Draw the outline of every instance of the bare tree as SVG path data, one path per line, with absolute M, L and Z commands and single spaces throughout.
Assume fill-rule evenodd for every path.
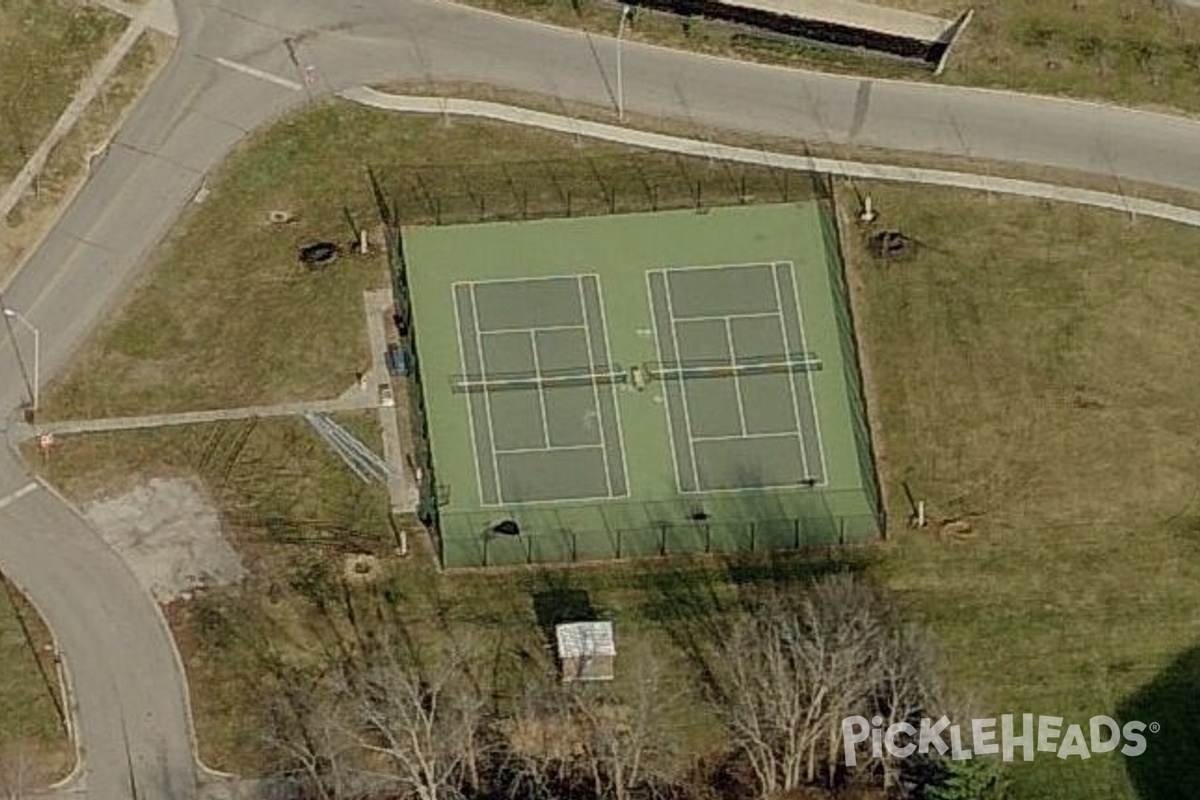
M 656 723 L 662 719 L 663 702 L 661 674 L 656 662 L 651 660 L 639 663 L 644 672 L 635 678 L 634 685 L 627 698 L 622 699 L 610 691 L 578 691 L 573 693 L 573 716 L 584 734 L 584 757 L 591 776 L 595 797 L 616 800 L 628 800 L 644 789 L 652 778 L 650 772 L 663 740 L 656 729 Z M 577 687 L 585 690 L 593 687 Z
M 893 724 L 917 720 L 934 705 L 937 692 L 933 681 L 932 654 L 928 641 L 922 633 L 910 625 L 897 625 L 888 629 L 877 641 L 877 672 L 873 698 L 874 712 L 882 718 L 882 726 L 885 731 Z M 883 788 L 890 793 L 898 789 L 900 769 L 896 759 L 886 748 L 879 763 L 882 773 Z
M 867 696 L 871 684 L 872 660 L 880 630 L 870 591 L 854 580 L 840 577 L 818 584 L 799 604 L 775 597 L 738 620 L 719 649 L 717 661 L 724 666 L 721 706 L 735 743 L 748 760 L 764 796 L 794 789 L 816 780 L 820 751 L 834 745 L 845 710 Z
M 716 652 L 720 687 L 716 703 L 724 715 L 735 744 L 751 767 L 763 797 L 789 791 L 824 780 L 831 786 L 848 777 L 841 762 L 841 720 L 854 715 L 880 715 L 890 724 L 916 716 L 931 703 L 929 659 L 918 631 L 896 625 L 882 597 L 864 583 L 845 574 L 817 582 L 800 601 L 774 596 L 736 621 Z M 898 784 L 895 760 L 866 766 L 890 790 Z
M 346 730 L 359 752 L 355 767 L 379 789 L 428 800 L 442 800 L 464 796 L 463 787 L 479 779 L 470 773 L 477 762 L 485 702 L 469 673 L 469 663 L 464 652 L 454 652 L 424 673 L 419 660 L 393 648 L 381 648 L 366 660 L 363 671 L 347 680 L 343 691 L 347 701 Z
M 299 787 L 305 796 L 320 800 L 348 800 L 356 795 L 355 777 L 349 768 L 350 742 L 338 720 L 337 699 L 325 684 L 294 673 L 289 680 L 279 680 L 271 691 L 272 698 L 269 708 L 269 726 L 264 737 L 268 746 L 280 755 L 279 777 L 288 783 Z
M 550 679 L 530 691 L 521 705 L 504 726 L 508 757 L 510 795 L 515 798 L 542 798 L 585 795 L 601 800 L 626 800 L 647 795 L 658 782 L 658 766 L 664 754 L 662 722 L 674 695 L 666 691 L 660 666 L 654 658 L 629 658 L 624 663 L 636 664 L 639 673 L 615 685 L 575 683 L 564 685 Z

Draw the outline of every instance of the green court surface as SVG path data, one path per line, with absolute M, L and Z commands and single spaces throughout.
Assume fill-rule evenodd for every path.
M 446 567 L 597 559 L 670 553 L 826 545 L 878 537 L 882 521 L 838 251 L 829 211 L 816 202 L 801 204 L 405 229 L 404 252 L 428 442 L 423 507 L 436 523 L 440 556 Z

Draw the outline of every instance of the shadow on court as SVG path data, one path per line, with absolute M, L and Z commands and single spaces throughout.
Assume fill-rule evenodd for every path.
M 1200 797 L 1200 644 L 1188 650 L 1145 685 L 1120 703 L 1117 714 L 1120 725 L 1136 719 L 1149 725 L 1154 721 L 1162 727 L 1157 733 L 1146 732 L 1146 750 L 1140 756 L 1125 758 L 1125 769 L 1139 797 L 1143 800 L 1166 800 Z

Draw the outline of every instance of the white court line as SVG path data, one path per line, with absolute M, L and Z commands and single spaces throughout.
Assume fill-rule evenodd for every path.
M 827 480 L 827 466 L 826 457 L 819 418 L 819 408 L 815 396 L 812 376 L 806 378 L 813 417 L 814 428 L 817 438 L 818 452 L 821 464 L 821 475 L 823 483 Z M 795 305 L 800 332 L 802 353 L 808 354 L 808 348 L 804 322 L 804 316 L 799 293 L 799 281 L 794 268 L 794 262 L 789 260 L 779 263 L 786 264 L 790 275 L 793 287 L 793 293 L 792 300 Z M 840 353 L 840 340 L 838 346 Z
M 541 424 L 544 439 L 545 449 L 552 449 L 550 438 L 548 424 L 548 415 L 546 406 L 545 385 L 536 385 L 542 417 Z M 529 338 L 535 375 L 541 377 L 540 360 L 538 355 L 537 336 L 537 330 L 529 330 Z
M 747 432 L 747 428 L 740 376 L 736 369 L 733 374 L 736 401 L 738 412 L 741 434 L 744 438 Z M 730 324 L 727 319 L 723 324 L 725 329 L 727 346 L 729 351 L 728 355 L 730 366 L 737 368 L 737 357 Z
M 613 403 L 614 414 L 616 421 L 618 441 L 620 446 L 621 464 L 622 475 L 624 484 L 624 492 L 614 497 L 629 497 L 629 486 L 627 466 L 627 457 L 625 447 L 618 400 L 615 383 L 609 383 L 609 390 Z M 602 286 L 599 275 L 593 273 L 589 275 L 595 282 L 596 290 L 596 297 L 600 310 L 600 321 L 601 331 L 604 341 L 607 366 L 610 372 L 613 368 L 612 356 L 602 293 Z M 600 423 L 603 429 L 603 419 Z
M 221 57 L 217 57 L 213 59 L 217 64 L 253 77 L 296 91 L 302 90 L 303 86 L 299 83 L 250 66 Z
M 39 489 L 40 485 L 36 482 L 31 482 L 8 495 L 0 499 L 0 510 L 18 501 L 27 495 Z
M 494 480 L 497 500 L 496 504 L 487 504 L 481 499 L 482 505 L 503 505 L 504 501 L 500 479 L 500 474 L 494 434 L 494 424 L 489 393 L 484 390 L 483 395 L 487 421 L 487 431 L 494 472 Z M 476 334 L 481 378 L 486 381 L 487 375 L 486 361 L 480 329 L 474 283 L 468 286 L 473 322 Z
M 696 316 L 681 317 L 680 321 L 687 322 L 722 321 L 729 321 L 737 319 L 772 318 L 778 316 L 778 311 L 767 311 L 763 312 L 752 312 L 733 314 Z
M 688 272 L 727 269 L 740 269 L 752 267 L 764 267 L 769 269 L 773 269 L 773 262 L 765 261 L 754 261 L 756 262 L 733 263 L 729 263 L 705 265 L 692 265 L 662 268 L 658 270 L 664 273 L 675 272 Z
M 685 381 L 681 381 L 679 389 L 682 400 L 689 447 L 692 460 L 692 468 L 694 483 L 699 489 L 700 483 L 698 473 L 698 463 L 696 459 L 694 439 L 690 419 L 690 412 Z M 675 354 L 677 363 L 682 363 L 682 359 L 679 344 L 671 294 L 670 278 L 664 271 L 664 283 L 666 302 Z
M 514 278 L 502 278 L 464 281 L 461 283 L 466 283 L 473 286 L 514 283 L 528 283 L 559 280 L 566 280 L 578 282 L 579 274 L 563 274 L 561 275 L 533 276 Z
M 585 444 L 581 445 L 571 445 L 553 446 L 541 448 L 516 448 L 495 451 L 499 455 L 538 453 L 548 453 L 562 451 L 578 451 L 585 450 L 602 449 L 604 445 L 598 444 Z
M 491 329 L 482 331 L 483 335 L 514 333 L 527 333 L 533 331 L 541 332 L 546 331 L 573 330 L 579 330 L 584 329 L 585 325 L 570 325 L 564 324 L 562 325 L 532 326 L 526 327 L 515 327 Z
M 591 384 L 597 424 L 603 449 L 603 460 L 606 476 L 606 485 L 610 497 L 613 491 L 611 470 L 609 464 L 608 451 L 599 399 L 599 386 L 593 378 Z M 596 365 L 592 353 L 592 342 L 588 324 L 587 303 L 584 291 L 582 277 L 577 282 L 577 287 L 581 311 L 584 321 L 584 333 L 589 367 L 589 371 L 595 375 Z
M 658 331 L 659 321 L 654 301 L 654 291 L 652 279 L 652 275 L 665 273 L 663 270 L 646 270 L 645 277 L 650 314 L 651 328 L 654 337 L 656 357 L 659 363 L 665 363 Z M 668 424 L 668 431 L 671 442 L 670 452 L 677 480 L 677 489 L 683 493 L 682 476 L 678 459 L 672 413 L 670 409 L 669 388 L 664 385 L 663 392 L 663 403 Z M 674 359 L 678 362 L 678 353 Z
M 727 435 L 695 437 L 694 441 L 699 442 L 728 441 L 741 441 L 763 439 L 774 439 L 783 438 L 794 439 L 798 437 L 795 431 L 784 432 L 756 434 L 745 433 L 741 435 Z
M 803 468 L 806 475 L 811 475 L 811 470 L 808 462 L 799 410 L 799 400 L 795 385 L 796 375 L 792 373 L 787 376 L 796 427 L 796 436 L 799 440 Z M 775 265 L 772 265 L 772 282 L 775 292 L 778 318 L 785 351 L 791 357 L 792 349 L 787 330 L 786 321 L 783 313 L 782 296 L 779 284 L 779 276 Z
M 465 399 L 467 407 L 468 423 L 471 430 L 471 439 L 477 483 L 481 505 L 487 505 L 484 500 L 480 462 L 480 455 L 476 447 L 475 422 L 472 408 L 473 404 L 471 397 L 467 395 Z M 458 343 L 460 367 L 464 376 L 468 376 L 465 360 L 465 350 L 466 344 L 463 340 L 457 288 L 459 284 L 453 284 L 451 288 Z

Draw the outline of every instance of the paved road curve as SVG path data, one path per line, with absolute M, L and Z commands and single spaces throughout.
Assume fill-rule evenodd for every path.
M 611 104 L 614 43 L 428 0 L 379 0 L 335 3 L 307 0 L 178 0 L 182 40 L 175 58 L 140 104 L 78 198 L 6 292 L 6 300 L 42 330 L 43 376 L 59 368 L 134 275 L 137 267 L 192 197 L 205 175 L 244 134 L 305 101 L 305 94 L 284 84 L 301 79 L 300 65 L 314 64 L 318 92 L 391 79 L 480 81 L 600 104 Z M 701 131 L 709 127 L 1027 162 L 1094 171 L 1200 191 L 1200 124 L 1157 115 L 995 93 L 797 73 L 626 44 L 624 65 L 627 109 L 690 120 Z M 0 567 L 32 595 L 63 647 L 76 690 L 88 796 L 98 800 L 156 799 L 187 800 L 196 792 L 184 685 L 161 617 L 125 567 L 68 508 L 40 488 L 0 503 Z M 24 390 L 10 347 L 0 345 L 0 417 L 9 418 Z M 0 498 L 10 498 L 30 480 L 8 454 L 0 456 Z M 224 66 L 215 59 L 227 59 L 286 79 L 264 80 Z M 293 37 L 294 64 L 283 39 Z

